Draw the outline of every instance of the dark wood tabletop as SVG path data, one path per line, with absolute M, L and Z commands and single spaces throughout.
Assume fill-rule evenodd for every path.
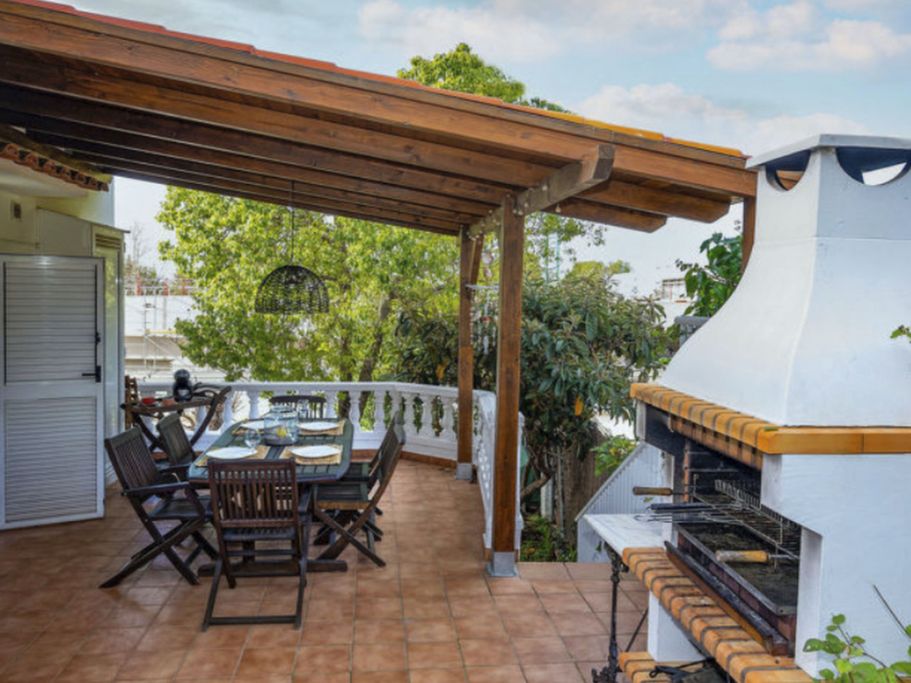
M 354 429 L 350 420 L 345 419 L 342 435 L 309 434 L 302 429 L 295 444 L 270 446 L 265 460 L 278 459 L 285 448 L 304 445 L 338 445 L 342 447 L 341 461 L 337 464 L 297 464 L 297 476 L 299 484 L 313 484 L 334 482 L 344 476 L 350 466 L 352 451 Z M 244 436 L 246 430 L 244 426 L 249 420 L 233 424 L 212 443 L 206 452 L 210 452 L 215 449 L 234 446 L 245 447 Z M 208 485 L 208 468 L 204 466 L 197 466 L 195 460 L 188 472 L 188 479 L 192 484 Z M 318 421 L 331 422 L 332 418 Z M 301 420 L 303 425 L 308 420 Z

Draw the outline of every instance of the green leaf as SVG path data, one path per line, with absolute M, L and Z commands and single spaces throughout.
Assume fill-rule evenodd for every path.
M 842 625 L 846 622 L 846 618 L 844 614 L 837 614 L 832 616 L 832 624 L 837 625 Z
M 825 680 L 833 680 L 835 677 L 835 673 L 830 669 L 826 669 L 819 670 L 820 677 Z

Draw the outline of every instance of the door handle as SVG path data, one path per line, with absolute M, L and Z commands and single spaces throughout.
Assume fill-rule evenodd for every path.
M 81 376 L 84 377 L 94 377 L 96 383 L 101 383 L 101 365 L 96 365 L 94 372 L 82 373 Z

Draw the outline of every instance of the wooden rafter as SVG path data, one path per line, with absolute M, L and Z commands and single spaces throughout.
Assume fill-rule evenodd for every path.
M 557 170 L 541 183 L 526 190 L 517 196 L 514 203 L 514 210 L 524 216 L 553 207 L 576 195 L 604 182 L 609 177 L 613 167 L 614 149 L 606 145 L 601 145 L 587 153 L 578 162 L 573 162 Z M 504 207 L 501 206 L 471 226 L 469 235 L 476 236 L 498 229 L 502 223 Z M 593 213 L 599 211 L 595 206 Z

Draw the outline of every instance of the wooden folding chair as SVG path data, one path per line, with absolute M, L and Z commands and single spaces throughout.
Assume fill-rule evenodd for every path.
M 189 483 L 182 481 L 173 473 L 163 473 L 159 471 L 139 429 L 135 427 L 127 431 L 105 440 L 105 447 L 123 490 L 121 494 L 127 497 L 140 520 L 152 538 L 152 542 L 133 555 L 122 569 L 100 586 L 104 588 L 116 586 L 126 577 L 148 563 L 160 554 L 164 554 L 189 583 L 197 585 L 198 579 L 190 566 L 201 551 L 214 558 L 217 553 L 200 532 L 207 522 L 206 498 L 198 496 Z M 174 546 L 191 536 L 197 545 L 185 560 L 175 552 Z M 158 527 L 158 523 L 175 524 L 163 534 Z M 152 497 L 160 499 L 151 509 L 147 509 L 146 504 Z
M 270 406 L 283 405 L 293 405 L 296 409 L 302 418 L 315 419 L 323 419 L 325 414 L 326 397 L 315 395 L 298 395 L 285 395 L 275 396 L 270 399 Z
M 385 434 L 380 446 L 369 461 L 360 461 L 351 463 L 348 470 L 342 478 L 342 482 L 362 481 L 367 482 L 371 489 L 376 481 L 378 467 L 382 454 L 394 445 L 392 441 L 397 438 L 394 426 L 403 424 L 403 415 L 400 413 L 394 416 Z
M 218 539 L 219 552 L 202 627 L 205 631 L 211 625 L 236 624 L 293 623 L 296 629 L 300 627 L 306 578 L 310 528 L 309 493 L 299 496 L 294 460 L 274 461 L 220 462 L 211 460 L 208 465 L 209 483 L 212 499 L 212 516 Z M 229 588 L 235 588 L 237 577 L 299 576 L 296 609 L 294 615 L 266 615 L 217 617 L 213 616 L 222 573 L 226 578 Z M 267 547 L 256 548 L 256 543 L 266 543 Z
M 385 566 L 385 561 L 375 552 L 374 543 L 378 535 L 372 520 L 376 509 L 389 483 L 397 465 L 405 442 L 405 434 L 401 425 L 394 422 L 390 428 L 391 434 L 383 443 L 378 455 L 378 461 L 373 481 L 340 481 L 336 483 L 314 486 L 313 515 L 326 531 L 337 537 L 321 554 L 319 559 L 336 559 L 349 544 L 353 546 L 379 566 Z M 365 532 L 366 544 L 356 537 L 361 530 Z
M 182 479 L 186 478 L 186 472 L 197 455 L 192 446 L 182 425 L 180 415 L 176 413 L 172 413 L 163 417 L 158 421 L 157 428 L 159 439 L 167 456 L 167 460 L 158 463 L 159 469 L 166 471 L 175 471 Z

